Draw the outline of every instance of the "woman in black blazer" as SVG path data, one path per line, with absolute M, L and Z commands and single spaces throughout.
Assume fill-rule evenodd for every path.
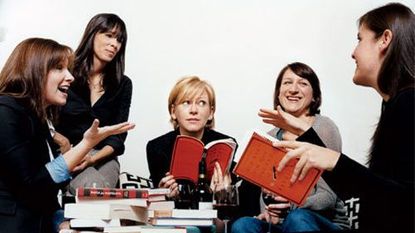
M 108 127 L 98 128 L 99 121 L 95 120 L 82 139 L 78 144 L 64 154 L 54 155 L 49 154 L 49 144 L 52 143 L 51 134 L 48 125 L 50 121 L 56 119 L 57 106 L 61 106 L 66 103 L 67 91 L 74 79 L 67 69 L 72 60 L 72 53 L 71 49 L 52 40 L 36 38 L 32 38 L 23 41 L 16 47 L 8 59 L 0 74 L 0 231 L 10 233 L 43 233 L 56 232 L 63 218 L 60 214 L 60 207 L 57 200 L 58 189 L 70 178 L 70 173 L 79 163 L 92 147 L 110 135 L 122 133 L 134 127 L 131 123 L 124 123 Z

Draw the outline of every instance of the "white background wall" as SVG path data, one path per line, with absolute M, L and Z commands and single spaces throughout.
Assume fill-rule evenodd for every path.
M 0 66 L 1 68 L 14 47 L 22 40 L 29 37 L 42 37 L 51 38 L 76 49 L 88 20 L 97 13 L 110 12 L 118 14 L 127 24 L 128 38 L 126 61 L 126 73 L 133 81 L 134 86 L 130 120 L 136 123 L 136 129 L 129 133 L 126 144 L 126 153 L 121 158 L 122 170 L 148 177 L 145 147 L 147 141 L 171 130 L 167 108 L 167 97 L 176 80 L 185 75 L 195 74 L 207 80 L 214 86 L 217 96 L 216 129 L 241 140 L 246 129 L 257 128 L 267 130 L 271 126 L 263 124 L 257 114 L 259 107 L 272 108 L 272 96 L 276 76 L 281 68 L 290 62 L 301 61 L 310 65 L 317 73 L 321 81 L 323 96 L 322 114 L 329 116 L 337 123 L 343 137 L 343 151 L 359 162 L 364 163 L 370 144 L 370 140 L 379 115 L 381 99 L 372 89 L 355 86 L 351 80 L 356 66 L 350 56 L 356 44 L 357 20 L 364 12 L 389 2 L 384 0 L 350 0 L 344 1 L 316 0 L 312 1 L 302 0 L 281 1 L 273 0 L 126 0 L 119 1 L 107 0 L 0 0 Z M 401 1 L 415 10 L 414 0 Z

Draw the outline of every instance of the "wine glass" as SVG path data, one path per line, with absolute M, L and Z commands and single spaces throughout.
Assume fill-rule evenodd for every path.
M 178 189 L 179 193 L 177 197 L 175 199 L 175 208 L 178 209 L 190 209 L 192 206 L 192 198 L 194 186 L 189 182 L 182 182 L 178 184 Z
M 237 211 L 239 204 L 239 197 L 237 187 L 234 185 L 228 185 L 223 188 L 218 190 L 214 192 L 214 196 L 213 201 L 214 199 L 213 208 L 217 210 L 218 210 L 218 218 L 222 220 L 224 223 L 224 233 L 227 233 L 227 224 L 234 216 Z
M 267 206 L 271 204 L 278 204 L 289 203 L 285 201 L 280 201 L 276 199 L 277 196 L 266 190 L 262 190 L 262 197 L 265 205 Z M 287 216 L 289 207 L 285 208 L 287 209 L 280 209 L 281 213 L 279 215 L 279 221 L 281 222 Z M 268 229 L 267 233 L 271 233 L 272 223 L 271 218 L 268 223 Z

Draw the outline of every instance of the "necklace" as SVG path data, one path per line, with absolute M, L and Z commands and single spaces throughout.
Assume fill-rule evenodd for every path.
M 88 79 L 88 83 L 91 90 L 100 92 L 103 91 L 103 75 L 101 74 L 94 76 Z

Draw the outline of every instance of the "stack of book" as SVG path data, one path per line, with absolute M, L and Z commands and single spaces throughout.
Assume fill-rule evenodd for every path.
M 165 195 L 169 193 L 169 189 L 122 189 L 100 188 L 78 188 L 76 194 L 76 203 L 70 203 L 65 205 L 65 218 L 70 219 L 70 225 L 72 229 L 83 230 L 92 230 L 96 232 L 104 232 L 104 229 L 117 228 L 122 228 L 126 225 L 141 225 L 148 224 L 148 207 L 151 203 L 162 202 L 166 200 Z

